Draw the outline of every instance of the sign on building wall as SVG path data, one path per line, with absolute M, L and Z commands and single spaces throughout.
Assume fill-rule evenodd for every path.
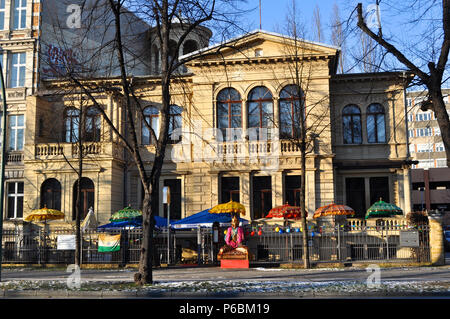
M 400 231 L 400 246 L 403 247 L 419 247 L 419 235 L 418 231 Z
M 76 244 L 76 239 L 75 235 L 58 235 L 57 238 L 57 250 L 75 250 Z

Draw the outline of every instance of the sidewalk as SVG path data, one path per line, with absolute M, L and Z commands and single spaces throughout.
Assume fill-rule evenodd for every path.
M 378 281 L 373 271 L 362 268 L 283 269 L 279 268 L 223 269 L 217 267 L 173 268 L 160 268 L 153 271 L 154 284 L 141 287 L 136 286 L 132 280 L 136 269 L 108 270 L 89 269 L 80 271 L 79 288 L 73 285 L 74 279 L 73 274 L 60 269 L 56 270 L 10 269 L 2 272 L 2 281 L 0 285 L 0 298 L 24 298 L 63 299 L 67 298 L 98 299 L 191 298 L 253 298 L 257 299 L 272 298 L 351 298 L 424 297 L 450 298 L 450 266 L 439 267 L 402 267 L 380 268 Z

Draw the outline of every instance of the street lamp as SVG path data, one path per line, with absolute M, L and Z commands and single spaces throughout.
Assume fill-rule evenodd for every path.
M 6 97 L 6 93 L 3 74 L 2 64 L 0 60 L 0 83 L 2 91 L 3 110 L 2 111 L 2 131 L 1 135 L 2 137 L 1 148 L 1 152 L 0 181 L 0 283 L 1 281 L 1 270 L 3 251 L 2 252 L 3 238 L 3 218 L 4 196 L 4 180 L 5 172 L 6 150 L 5 146 L 6 142 L 6 116 L 7 110 Z

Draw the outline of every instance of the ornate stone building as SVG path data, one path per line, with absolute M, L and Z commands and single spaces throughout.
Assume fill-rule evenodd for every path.
M 252 219 L 264 217 L 270 208 L 284 203 L 299 204 L 301 167 L 296 107 L 302 105 L 306 119 L 308 147 L 306 157 L 306 203 L 310 218 L 317 207 L 333 202 L 349 204 L 361 217 L 370 205 L 381 197 L 401 207 L 406 213 L 411 210 L 410 175 L 405 118 L 405 86 L 408 80 L 402 73 L 336 74 L 339 49 L 328 45 L 290 39 L 284 36 L 259 30 L 228 41 L 225 45 L 207 46 L 207 41 L 197 43 L 197 51 L 191 52 L 192 42 L 183 53 L 200 55 L 185 65 L 184 74 L 174 80 L 172 92 L 172 128 L 171 143 L 168 147 L 160 186 L 170 186 L 172 195 L 171 218 L 179 219 L 233 198 L 243 203 L 249 213 L 246 217 Z M 26 134 L 24 152 L 24 216 L 45 204 L 59 208 L 66 213 L 66 222 L 72 222 L 77 176 L 69 164 L 76 165 L 78 148 L 71 138 L 77 122 L 77 111 L 82 104 L 89 110 L 89 100 L 76 92 L 68 93 L 68 83 L 60 80 L 44 80 L 40 91 L 27 99 L 26 114 Z M 86 129 L 90 141 L 84 143 L 85 158 L 82 184 L 85 213 L 91 205 L 100 223 L 105 223 L 113 212 L 128 204 L 140 208 L 143 194 L 137 171 L 109 126 L 93 109 L 88 116 L 91 125 Z M 135 125 L 139 128 L 141 148 L 146 152 L 145 161 L 150 165 L 154 152 L 151 138 L 142 121 L 147 120 L 153 127 L 158 128 L 158 109 L 161 102 L 158 75 L 151 75 L 133 78 L 138 97 L 145 106 L 144 119 L 137 113 Z M 96 93 L 110 119 L 124 133 L 126 129 L 121 101 L 121 93 Z M 114 85 L 114 78 L 100 79 Z M 157 66 L 157 62 L 150 55 L 151 65 Z M 294 70 L 301 71 L 297 82 Z M 165 214 L 160 202 L 160 216 Z

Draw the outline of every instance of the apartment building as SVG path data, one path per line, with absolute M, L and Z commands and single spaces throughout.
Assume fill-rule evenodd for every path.
M 408 127 L 409 147 L 410 153 L 413 159 L 420 163 L 413 165 L 413 168 L 434 168 L 447 167 L 446 160 L 446 156 L 439 126 L 433 111 L 429 110 L 425 112 L 420 110 L 420 106 L 426 97 L 426 91 L 416 91 L 407 93 L 406 101 L 408 110 L 407 116 L 408 122 Z M 450 113 L 450 103 L 449 99 L 450 89 L 443 89 L 444 101 L 447 107 L 447 112 Z

